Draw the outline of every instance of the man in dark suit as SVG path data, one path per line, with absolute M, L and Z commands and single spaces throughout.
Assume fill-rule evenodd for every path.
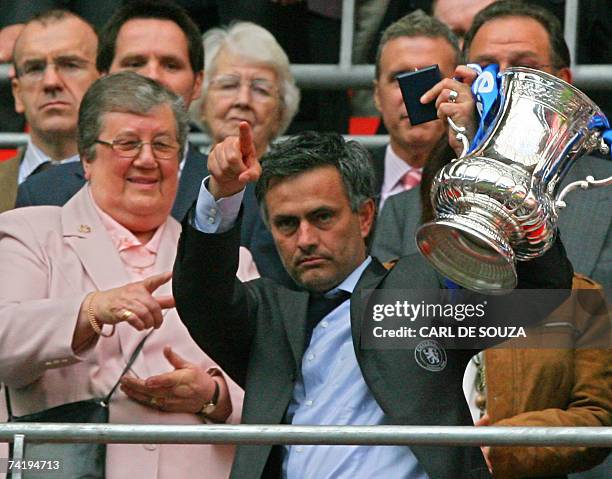
M 16 41 L 14 52 L 14 64 L 16 75 L 11 82 L 16 112 L 24 114 L 30 128 L 30 139 L 26 148 L 20 150 L 18 155 L 0 164 L 0 212 L 13 208 L 18 186 L 33 174 L 38 174 L 49 166 L 78 162 L 76 134 L 78 111 L 82 97 L 90 85 L 99 75 L 95 63 L 98 39 L 93 27 L 81 18 L 65 10 L 54 10 L 35 17 L 25 25 Z
M 461 392 L 461 377 L 473 350 L 445 349 L 434 340 L 425 360 L 416 349 L 390 350 L 362 349 L 362 320 L 369 311 L 362 296 L 407 287 L 440 290 L 441 279 L 420 256 L 412 256 L 387 269 L 367 254 L 365 242 L 374 221 L 373 176 L 366 149 L 335 134 L 304 133 L 272 148 L 261 167 L 257 160 L 248 123 L 240 124 L 240 138 L 232 137 L 217 145 L 209 156 L 210 181 L 203 185 L 194 211 L 185 219 L 175 265 L 173 291 L 179 311 L 193 338 L 246 390 L 243 422 L 270 424 L 387 424 L 468 425 L 471 420 Z M 412 446 L 358 447 L 294 446 L 279 448 L 263 445 L 238 447 L 231 477 L 273 477 L 302 478 L 369 477 L 422 478 L 489 477 L 479 448 Z M 287 271 L 305 291 L 292 291 L 264 278 L 243 284 L 235 279 L 240 235 L 240 202 L 246 183 L 258 180 L 256 194 Z M 569 288 L 572 271 L 559 242 L 548 254 L 520 267 L 520 287 Z M 415 290 L 405 290 L 407 300 L 417 302 L 422 299 Z M 334 303 L 324 310 L 322 303 Z
M 502 70 L 510 66 L 525 66 L 540 69 L 571 83 L 570 56 L 559 24 L 553 15 L 535 6 L 523 3 L 503 1 L 492 4 L 476 16 L 473 25 L 466 35 L 464 54 L 467 63 L 498 63 Z M 559 210 L 559 223 L 567 253 L 576 271 L 588 276 L 606 287 L 612 287 L 612 189 L 606 187 L 573 192 L 567 198 L 567 208 Z M 416 252 L 415 232 L 420 222 L 421 210 L 418 192 L 410 192 L 395 198 L 387 205 L 389 210 L 382 213 L 378 221 L 372 252 L 383 260 Z M 584 180 L 588 176 L 600 179 L 612 176 L 612 161 L 591 156 L 586 156 L 578 159 L 561 184 L 559 191 L 572 181 Z M 445 158 L 439 167 L 451 160 L 451 156 Z
M 429 158 L 435 146 L 446 134 L 446 123 L 441 120 L 437 120 L 417 125 L 411 125 L 396 78 L 398 74 L 424 68 L 432 65 L 437 64 L 443 77 L 452 77 L 460 52 L 457 39 L 447 26 L 438 20 L 425 14 L 421 11 L 416 11 L 399 19 L 385 30 L 379 44 L 376 59 L 376 74 L 374 95 L 375 105 L 381 114 L 383 122 L 390 136 L 390 145 L 372 150 L 376 176 L 377 190 L 380 194 L 379 211 L 381 211 L 388 197 L 419 185 L 422 167 Z
M 170 90 L 182 97 L 187 108 L 200 94 L 203 77 L 203 47 L 199 30 L 183 9 L 171 3 L 150 1 L 138 1 L 128 3 L 118 10 L 104 27 L 98 51 L 97 66 L 100 71 L 111 73 L 124 70 L 131 70 L 160 82 Z M 61 206 L 81 188 L 85 181 L 82 166 L 78 163 L 50 169 L 20 187 L 17 198 L 16 206 L 48 204 Z M 177 196 L 171 215 L 180 220 L 196 198 L 202 180 L 206 172 L 206 158 L 192 145 L 188 145 L 183 159 Z

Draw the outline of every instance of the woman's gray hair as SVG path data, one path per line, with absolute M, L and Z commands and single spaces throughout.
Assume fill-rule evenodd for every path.
M 113 112 L 129 113 L 139 115 L 146 115 L 154 108 L 166 104 L 172 109 L 176 125 L 177 139 L 180 147 L 179 152 L 179 162 L 182 157 L 187 139 L 188 129 L 188 118 L 182 98 L 171 92 L 155 81 L 133 72 L 126 71 L 101 77 L 92 84 L 82 99 L 79 111 L 77 139 L 80 157 L 84 161 L 91 161 L 95 160 L 96 142 L 104 126 L 104 118 L 106 113 Z
M 205 58 L 205 77 L 203 82 L 201 100 L 195 102 L 192 111 L 196 111 L 200 116 L 202 103 L 206 101 L 209 85 L 216 72 L 217 64 L 223 53 L 229 53 L 249 62 L 271 68 L 278 76 L 280 87 L 281 116 L 279 128 L 274 137 L 281 135 L 285 132 L 297 112 L 300 98 L 300 92 L 296 85 L 293 75 L 290 70 L 290 64 L 287 55 L 271 33 L 264 28 L 251 22 L 234 22 L 229 27 L 209 29 L 203 36 Z

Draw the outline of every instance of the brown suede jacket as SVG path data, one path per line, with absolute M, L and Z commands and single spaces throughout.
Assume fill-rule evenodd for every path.
M 544 346 L 532 349 L 504 349 L 496 348 L 485 351 L 485 365 L 487 388 L 487 411 L 494 426 L 612 426 L 612 367 L 610 346 L 611 322 L 609 308 L 597 302 L 604 297 L 599 285 L 586 277 L 574 274 L 573 290 L 587 290 L 582 293 L 576 292 L 548 318 L 554 321 L 537 329 Z M 495 478 L 550 477 L 590 469 L 604 460 L 610 450 L 603 448 L 569 447 L 491 447 L 490 458 Z M 547 344 L 560 349 L 547 349 Z

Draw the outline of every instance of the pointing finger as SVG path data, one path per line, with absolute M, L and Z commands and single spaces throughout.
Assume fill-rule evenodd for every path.
M 175 300 L 173 296 L 171 295 L 168 295 L 164 296 L 154 297 L 155 300 L 159 305 L 161 309 L 165 309 L 174 308 L 175 306 Z
M 167 283 L 172 277 L 172 272 L 165 272 L 163 273 L 157 274 L 149 277 L 143 280 L 143 284 L 149 293 L 152 293 L 163 284 Z
M 239 125 L 239 130 L 240 148 L 244 161 L 255 154 L 255 147 L 254 145 L 252 128 L 248 122 L 243 121 Z

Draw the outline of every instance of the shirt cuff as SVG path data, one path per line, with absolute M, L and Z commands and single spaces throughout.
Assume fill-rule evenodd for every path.
M 211 176 L 207 176 L 202 182 L 195 210 L 195 214 L 191 220 L 192 226 L 203 233 L 212 234 L 220 234 L 230 230 L 234 225 L 238 216 L 244 193 L 244 189 L 233 195 L 215 200 L 208 188 L 208 181 Z

